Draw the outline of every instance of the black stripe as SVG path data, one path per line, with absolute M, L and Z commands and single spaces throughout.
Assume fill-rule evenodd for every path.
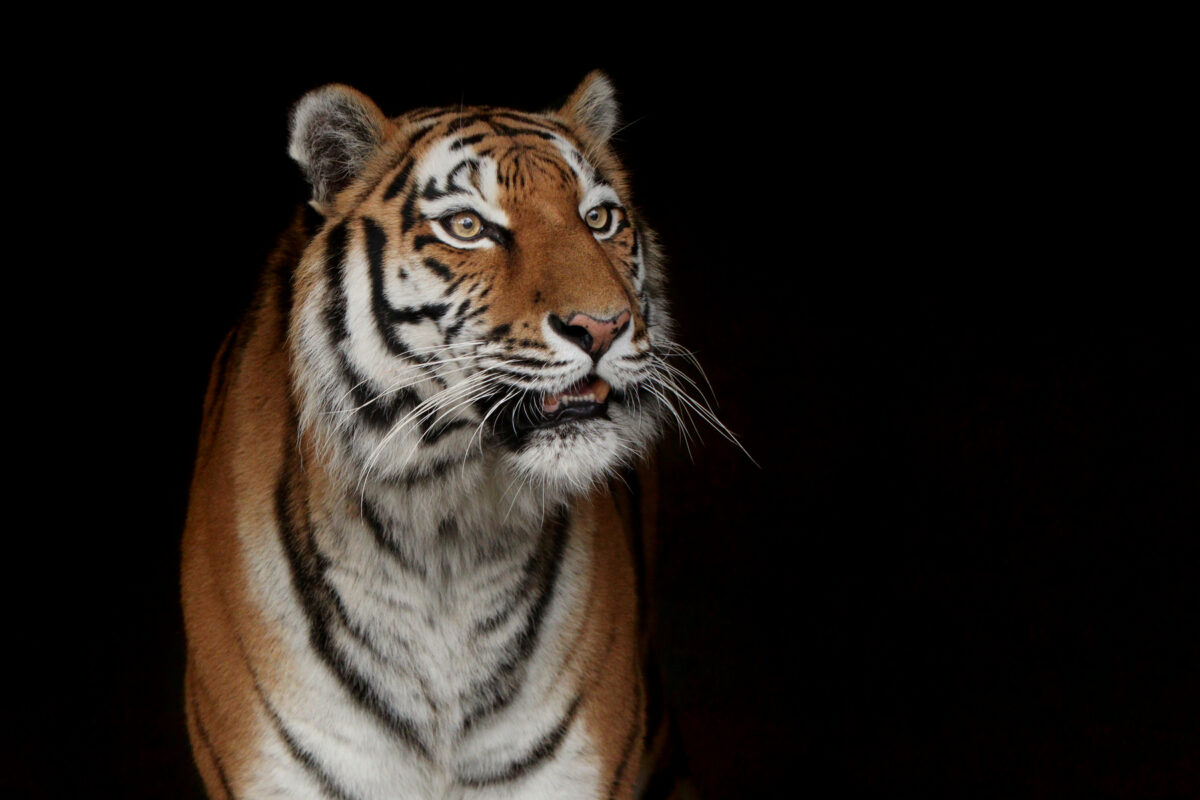
M 532 135 L 547 140 L 553 140 L 559 138 L 553 133 L 539 128 L 525 127 L 518 127 L 507 125 L 503 123 L 491 121 L 498 134 L 513 137 L 523 135 Z
M 322 575 L 329 563 L 317 550 L 307 513 L 301 506 L 303 498 L 294 498 L 291 478 L 297 458 L 289 437 L 286 464 L 279 478 L 276 493 L 276 508 L 282 542 L 290 565 L 294 587 L 310 625 L 310 644 L 359 705 L 382 721 L 400 740 L 428 760 L 432 756 L 418 733 L 415 723 L 398 715 L 378 693 L 366 677 L 356 670 L 334 639 L 332 632 L 333 619 L 337 613 L 336 601 Z
M 377 430 L 389 430 L 395 423 L 401 413 L 416 405 L 420 399 L 414 390 L 407 387 L 385 392 L 376 392 L 371 381 L 357 372 L 344 354 L 339 353 L 339 357 L 342 377 L 346 384 L 345 391 L 349 392 L 357 418 L 363 421 L 371 428 Z
M 552 758 L 568 732 L 582 702 L 582 695 L 578 695 L 557 725 L 537 742 L 524 757 L 510 763 L 507 767 L 489 776 L 458 777 L 459 781 L 467 786 L 478 788 L 514 780 L 523 777 L 545 761 Z
M 572 362 L 559 360 L 546 360 L 523 356 L 511 355 L 505 355 L 504 361 L 517 365 L 531 367 L 537 369 L 546 369 L 560 367 L 569 365 Z M 544 344 L 535 340 L 528 340 L 522 339 L 519 343 L 525 346 L 535 346 L 543 349 L 547 349 Z
M 421 442 L 425 445 L 432 445 L 453 431 L 475 426 L 479 423 L 469 420 L 459 420 L 452 420 L 432 425 L 428 428 L 424 428 L 426 422 L 422 421 L 421 425 L 424 429 L 421 435 Z
M 195 668 L 193 664 L 188 672 L 188 678 L 194 688 L 191 697 L 191 709 L 197 732 L 201 743 L 210 756 L 225 794 L 229 800 L 236 800 L 236 796 L 232 790 L 227 775 L 209 735 L 203 723 L 198 702 L 195 693 L 199 691 L 209 694 L 194 673 Z M 192 657 L 189 653 L 189 662 Z
M 260 683 L 251 661 L 249 654 L 241 637 L 237 632 L 233 631 L 234 638 L 251 679 L 252 686 L 262 705 L 270 717 L 277 732 L 283 740 L 293 758 L 299 762 L 320 784 L 325 796 L 337 800 L 354 800 L 353 796 L 344 791 L 333 782 L 332 777 L 321 768 L 312 754 L 300 746 L 288 730 Z
M 647 625 L 648 579 L 645 552 L 645 534 L 642 516 L 643 490 L 637 469 L 631 468 L 623 471 L 624 484 L 629 488 L 630 504 L 630 521 L 632 540 L 632 554 L 634 561 L 637 596 L 639 628 Z
M 559 513 L 545 529 L 524 569 L 525 573 L 521 584 L 502 610 L 476 624 L 475 635 L 482 635 L 494 630 L 510 617 L 520 603 L 527 598 L 532 598 L 523 623 L 507 644 L 508 654 L 486 681 L 473 684 L 462 700 L 471 703 L 462 723 L 462 730 L 467 731 L 481 719 L 507 706 L 515 696 L 519 687 L 520 672 L 536 646 L 544 616 L 555 589 L 568 536 L 570 518 L 567 511 Z
M 471 172 L 477 172 L 481 162 L 473 158 L 461 162 L 452 169 L 446 177 L 446 190 L 442 195 L 455 194 L 471 195 L 469 189 L 459 184 L 456 179 L 459 172 L 465 169 Z
M 450 150 L 456 151 L 466 146 L 475 144 L 483 140 L 486 135 L 481 133 L 457 139 L 450 145 Z
M 426 570 L 422 564 L 412 561 L 407 554 L 400 546 L 392 533 L 386 529 L 376 506 L 372 503 L 364 499 L 360 503 L 362 516 L 378 546 L 398 562 L 402 568 L 417 575 L 424 580 L 427 576 Z
M 622 749 L 622 754 L 609 789 L 608 795 L 611 800 L 615 798 L 622 782 L 637 741 L 637 735 L 641 725 L 642 709 L 644 698 L 644 691 L 639 681 L 637 697 L 632 723 Z
M 663 724 L 665 711 L 661 681 L 661 674 L 657 665 L 657 660 L 652 650 L 647 654 L 643 667 L 643 675 L 645 690 L 646 709 L 645 713 L 646 721 L 646 730 L 644 747 L 648 749 L 659 728 Z
M 346 298 L 344 288 L 344 277 L 346 250 L 348 231 L 345 221 L 341 221 L 329 232 L 326 242 L 326 257 L 325 266 L 327 289 L 330 295 L 325 311 L 325 322 L 330 333 L 332 342 L 336 344 L 348 337 L 346 322 Z
M 428 303 L 415 307 L 391 308 L 388 313 L 390 322 L 394 324 L 415 324 L 427 319 L 437 322 L 450 309 L 447 303 Z
M 435 200 L 449 195 L 450 191 L 444 191 L 438 188 L 436 178 L 430 177 L 427 181 L 421 193 L 421 197 L 426 200 Z
M 446 134 L 452 134 L 465 129 L 478 122 L 488 122 L 488 117 L 484 114 L 472 114 L 461 116 L 451 122 L 447 127 Z
M 391 182 L 388 187 L 383 196 L 383 201 L 389 201 L 393 199 L 401 193 L 407 184 L 415 162 L 411 157 L 405 165 Z
M 667 742 L 659 760 L 653 766 L 653 770 L 639 800 L 667 800 L 680 782 L 688 776 L 689 772 L 677 729 L 670 718 L 666 722 L 669 730 Z
M 310 775 L 317 781 L 326 797 L 336 800 L 354 800 L 353 796 L 340 787 L 326 771 L 318 764 L 314 755 L 299 744 L 284 724 L 282 720 L 262 692 L 256 681 L 255 687 L 276 729 L 294 760 L 300 763 Z
M 220 429 L 226 401 L 226 384 L 234 365 L 240 362 L 245 349 L 245 342 L 240 336 L 241 322 L 240 320 L 230 333 L 225 338 L 215 360 L 211 381 L 212 385 L 206 398 L 206 405 L 204 409 L 204 430 L 215 432 Z
M 553 127 L 565 132 L 570 132 L 571 129 L 566 125 L 554 119 L 540 117 L 517 111 L 509 110 L 499 110 L 490 115 L 495 118 L 509 119 L 518 121 L 528 125 L 543 125 Z
M 451 109 L 439 107 L 438 108 L 420 109 L 416 110 L 407 116 L 415 122 L 425 121 L 432 118 L 445 115 L 451 113 Z
M 363 224 L 370 267 L 372 309 L 378 331 L 391 354 L 419 361 L 428 361 L 417 356 L 397 334 L 392 324 L 393 319 L 399 312 L 388 304 L 384 292 L 384 251 L 388 238 L 382 227 L 369 217 L 363 217 Z
M 432 258 L 426 258 L 423 263 L 429 269 L 445 281 L 451 281 L 453 278 L 453 274 L 449 268 L 444 264 L 436 259 Z
M 440 479 L 454 467 L 460 467 L 467 463 L 475 461 L 483 456 L 477 448 L 462 457 L 434 462 L 421 467 L 409 470 L 400 475 L 381 478 L 390 487 L 410 489 L 419 484 Z

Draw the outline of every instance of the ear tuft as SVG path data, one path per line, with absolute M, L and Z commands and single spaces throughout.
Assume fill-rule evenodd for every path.
M 605 145 L 616 129 L 619 118 L 619 108 L 615 98 L 616 92 L 608 77 L 599 70 L 590 72 L 575 90 L 559 113 L 563 116 L 597 145 Z
M 357 177 L 386 136 L 388 121 L 372 100 L 348 86 L 333 84 L 311 91 L 300 99 L 292 111 L 289 154 L 299 165 L 313 189 L 312 205 L 324 214 L 328 212 L 336 195 Z

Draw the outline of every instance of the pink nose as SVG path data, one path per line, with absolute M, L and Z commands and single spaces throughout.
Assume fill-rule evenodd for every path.
M 574 313 L 565 323 L 553 313 L 549 318 L 552 329 L 561 336 L 592 355 L 594 360 L 598 360 L 611 347 L 612 343 L 628 326 L 631 319 L 631 312 L 627 309 L 608 319 L 602 320 L 581 312 Z

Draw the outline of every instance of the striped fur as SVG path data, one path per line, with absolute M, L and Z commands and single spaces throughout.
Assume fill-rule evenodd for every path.
M 661 428 L 674 382 L 664 359 L 673 349 L 654 239 L 630 204 L 628 181 L 607 143 L 617 117 L 609 81 L 594 72 L 559 111 L 534 114 L 491 108 L 432 109 L 388 119 L 366 97 L 345 87 L 320 88 L 296 106 L 291 152 L 313 185 L 314 225 L 299 216 L 267 268 L 252 308 L 221 348 L 211 378 L 183 548 L 182 590 L 188 643 L 186 687 L 189 730 L 197 763 L 212 798 L 631 798 L 645 784 L 643 748 L 662 744 L 645 723 L 657 701 L 643 679 L 637 591 L 645 526 L 630 489 L 651 485 L 644 459 Z M 457 238 L 456 223 L 483 226 L 477 238 Z

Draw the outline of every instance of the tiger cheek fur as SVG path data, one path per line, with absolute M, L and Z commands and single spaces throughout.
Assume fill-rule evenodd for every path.
M 617 495 L 616 469 L 639 469 L 663 422 L 655 365 L 672 345 L 655 242 L 631 205 L 626 177 L 607 143 L 617 121 L 612 87 L 593 72 L 558 112 L 535 114 L 492 108 L 428 109 L 387 119 L 369 99 L 348 87 L 330 86 L 305 95 L 294 112 L 291 153 L 306 174 L 321 221 L 310 227 L 299 217 L 269 264 L 252 308 L 222 347 L 210 383 L 184 541 L 183 600 L 188 639 L 188 721 L 197 762 L 211 797 L 381 798 L 630 798 L 639 772 L 647 701 L 641 675 L 630 503 Z

